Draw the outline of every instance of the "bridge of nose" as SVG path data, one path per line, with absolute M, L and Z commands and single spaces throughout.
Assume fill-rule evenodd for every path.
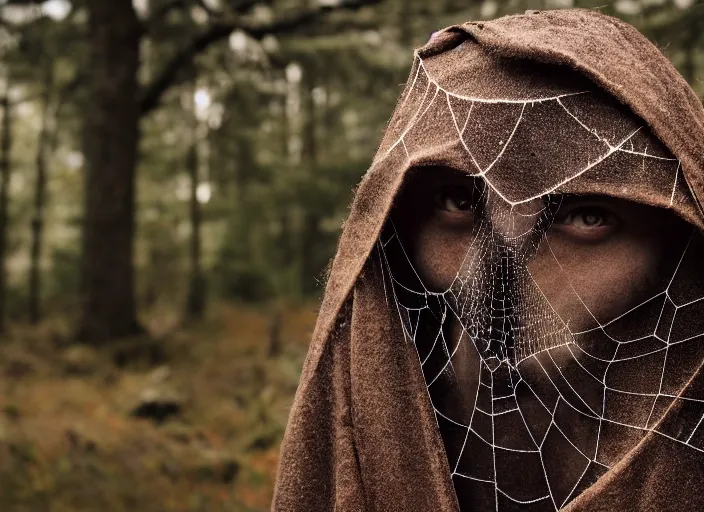
M 507 247 L 518 251 L 526 246 L 528 242 L 534 238 L 536 229 L 544 218 L 544 214 L 546 210 L 545 203 L 542 198 L 536 198 L 523 203 L 513 204 L 507 202 L 494 191 L 489 190 L 487 195 L 485 215 L 487 219 L 491 224 L 492 229 L 497 236 Z

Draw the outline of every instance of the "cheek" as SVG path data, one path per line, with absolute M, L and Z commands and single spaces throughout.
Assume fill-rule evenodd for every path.
M 413 263 L 426 288 L 435 292 L 441 292 L 447 290 L 454 280 L 464 260 L 471 243 L 471 234 L 464 230 L 457 230 L 444 228 L 431 220 L 419 224 L 417 231 L 412 235 L 411 248 Z
M 659 291 L 653 289 L 659 267 L 660 251 L 656 239 L 622 237 L 600 244 L 591 245 L 574 243 L 561 236 L 554 236 L 543 242 L 529 268 L 535 282 L 560 318 L 569 326 L 572 332 L 577 332 L 603 324 L 628 311 Z

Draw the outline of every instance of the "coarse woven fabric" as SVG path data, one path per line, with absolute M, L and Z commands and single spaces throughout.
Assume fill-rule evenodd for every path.
M 474 72 L 489 69 L 492 59 L 513 59 L 552 69 L 570 69 L 638 115 L 681 164 L 681 179 L 666 193 L 659 179 L 640 175 L 621 176 L 618 188 L 582 176 L 582 191 L 607 193 L 650 205 L 669 208 L 701 230 L 704 226 L 704 110 L 695 94 L 663 55 L 630 25 L 591 10 L 558 10 L 506 17 L 495 21 L 457 25 L 437 33 L 418 53 L 410 77 L 374 161 L 358 188 L 340 240 L 283 442 L 272 511 L 336 510 L 421 511 L 459 511 L 443 445 L 414 348 L 404 341 L 397 317 L 387 302 L 380 265 L 370 257 L 408 169 L 430 165 L 444 165 L 473 173 L 456 133 L 430 128 L 412 134 L 417 142 L 410 150 L 401 142 L 424 100 L 411 97 L 418 92 L 413 83 L 422 70 L 446 91 L 462 96 Z M 610 470 L 568 504 L 567 510 L 704 510 L 704 454 L 652 432 L 637 443 Z M 678 437 L 680 426 L 691 423 L 690 410 L 677 403 L 663 415 L 663 429 Z M 679 393 L 701 399 L 704 394 L 703 361 L 698 361 Z M 478 82 L 483 96 L 491 100 L 490 80 Z M 558 188 L 565 176 L 544 176 Z M 527 97 L 525 89 L 516 87 L 516 99 Z M 501 87 L 504 101 L 511 84 Z

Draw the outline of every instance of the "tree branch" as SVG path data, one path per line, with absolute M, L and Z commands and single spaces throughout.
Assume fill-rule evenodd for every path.
M 225 39 L 235 30 L 242 30 L 255 39 L 260 39 L 267 35 L 281 34 L 291 32 L 297 28 L 318 21 L 329 12 L 344 10 L 353 10 L 381 3 L 384 0 L 349 0 L 340 2 L 337 6 L 323 6 L 312 10 L 304 11 L 263 26 L 249 26 L 233 22 L 225 23 L 213 23 L 207 31 L 195 37 L 166 63 L 156 78 L 144 88 L 140 101 L 141 114 L 146 115 L 158 106 L 163 95 L 176 79 L 180 71 L 193 61 L 195 56 L 204 51 L 213 44 Z

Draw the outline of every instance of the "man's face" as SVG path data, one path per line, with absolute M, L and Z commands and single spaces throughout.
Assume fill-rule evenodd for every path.
M 403 302 L 409 290 L 422 297 L 405 311 L 406 327 L 413 339 L 439 423 L 460 503 L 469 509 L 494 510 L 495 484 L 510 496 L 540 501 L 548 492 L 556 504 L 565 503 L 592 463 L 599 471 L 585 480 L 591 483 L 638 441 L 642 429 L 624 427 L 658 419 L 654 397 L 668 377 L 690 374 L 701 357 L 695 356 L 666 375 L 668 356 L 654 332 L 667 323 L 662 312 L 651 312 L 648 305 L 663 309 L 663 297 L 685 253 L 691 268 L 691 255 L 687 252 L 694 228 L 668 211 L 606 196 L 556 195 L 511 205 L 480 179 L 441 168 L 415 169 L 397 202 L 392 219 L 403 253 L 394 252 L 388 267 Z M 543 477 L 546 467 L 550 468 L 548 490 Z M 413 266 L 397 264 L 401 256 Z M 514 456 L 522 458 L 518 472 Z M 393 236 L 383 246 L 392 248 Z
M 554 196 L 551 201 L 557 201 L 549 226 L 533 243 L 535 247 L 525 260 L 530 277 L 555 312 L 573 334 L 610 322 L 665 288 L 691 233 L 691 227 L 669 211 L 605 196 Z M 412 263 L 426 288 L 436 292 L 449 290 L 469 260 L 481 258 L 482 244 L 474 243 L 477 236 L 477 201 L 487 201 L 487 196 L 480 192 L 475 178 L 441 168 L 420 170 L 411 180 L 399 201 L 394 220 Z M 526 236 L 526 232 L 532 230 L 540 213 L 546 206 L 542 199 L 512 207 L 508 205 L 485 208 L 481 215 L 489 217 L 498 235 L 510 240 Z

